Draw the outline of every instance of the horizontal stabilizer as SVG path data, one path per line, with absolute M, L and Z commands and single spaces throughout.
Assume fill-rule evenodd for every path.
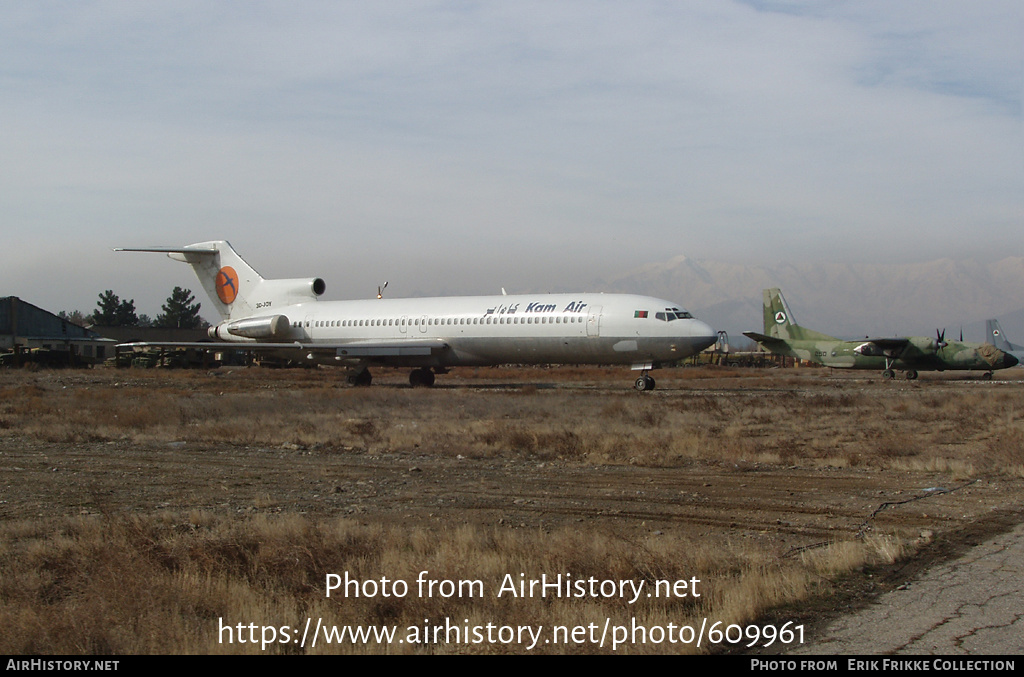
M 759 343 L 785 345 L 787 340 L 769 336 L 755 332 L 749 331 L 743 333 L 743 335 Z
M 216 254 L 219 249 L 206 246 L 189 246 L 187 247 L 159 247 L 137 248 L 112 248 L 116 252 L 141 252 L 164 253 L 170 254 L 175 253 L 186 254 L 184 253 L 205 254 Z

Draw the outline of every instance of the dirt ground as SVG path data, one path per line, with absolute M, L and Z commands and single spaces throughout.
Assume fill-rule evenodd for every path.
M 519 529 L 605 531 L 622 535 L 671 533 L 709 541 L 734 542 L 742 539 L 784 557 L 831 540 L 849 539 L 868 531 L 894 533 L 921 546 L 918 556 L 887 572 L 851 583 L 849 598 L 817 612 L 835 612 L 868 594 L 895 585 L 929 563 L 953 556 L 987 536 L 1024 521 L 1024 481 L 1018 476 L 844 467 L 694 460 L 673 468 L 536 459 L 514 454 L 484 459 L 436 453 L 428 445 L 384 451 L 307 448 L 299 445 L 209 444 L 178 440 L 143 443 L 116 439 L 76 443 L 47 442 L 22 434 L 9 422 L 0 426 L 0 519 L 7 521 L 104 512 L 207 511 L 240 515 L 297 512 L 319 517 L 346 516 L 357 520 L 445 526 L 469 523 Z M 427 398 L 458 392 L 493 400 L 525 391 L 537 399 L 568 390 L 582 394 L 581 405 L 591 407 L 603 398 L 646 397 L 678 407 L 694 396 L 771 398 L 776 394 L 867 390 L 884 408 L 886 399 L 901 389 L 956 399 L 961 393 L 1024 391 L 1024 378 L 1016 372 L 988 383 L 964 376 L 924 375 L 917 383 L 883 382 L 875 375 L 835 375 L 821 369 L 796 378 L 784 371 L 761 374 L 755 379 L 728 372 L 714 378 L 692 379 L 679 370 L 658 373 L 658 390 L 633 394 L 628 370 L 596 370 L 584 376 L 530 370 L 516 378 L 515 372 L 442 375 Z M 33 378 L 44 393 L 88 386 L 95 394 L 133 384 L 159 391 L 161 383 L 148 377 L 135 383 L 132 371 L 98 370 L 40 373 Z M 226 378 L 236 378 L 233 388 L 268 388 L 259 377 L 241 379 L 224 370 L 198 377 L 196 388 L 215 388 Z M 371 389 L 408 390 L 403 372 L 380 372 Z M 309 374 L 276 372 L 272 388 L 308 387 Z M 340 372 L 315 377 L 330 383 L 344 381 Z

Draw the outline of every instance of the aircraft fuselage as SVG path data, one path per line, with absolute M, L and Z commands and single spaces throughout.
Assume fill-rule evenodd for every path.
M 938 370 L 983 370 L 1002 369 L 1013 365 L 1007 360 L 1009 356 L 990 345 L 951 341 L 940 350 L 923 350 L 911 344 L 894 355 L 865 355 L 857 352 L 858 348 L 864 345 L 866 341 L 816 340 L 802 340 L 788 339 L 783 346 L 771 344 L 771 351 L 835 368 L 858 369 Z
M 629 364 L 643 373 L 634 386 L 639 390 L 651 390 L 655 384 L 646 371 L 693 355 L 718 340 L 716 332 L 682 308 L 666 300 L 637 295 L 581 293 L 390 299 L 377 299 L 341 301 L 319 301 L 326 287 L 323 279 L 264 279 L 224 241 L 213 241 L 178 247 L 121 248 L 117 251 L 158 252 L 191 265 L 223 321 L 208 332 L 225 348 L 247 350 L 299 362 L 349 366 L 352 384 L 370 385 L 368 365 L 415 366 L 410 378 L 411 385 L 432 385 L 435 375 L 455 366 L 480 366 L 512 363 Z M 212 343 L 124 343 L 124 348 L 167 347 L 210 349 Z
M 281 352 L 293 356 L 306 350 L 309 361 L 325 364 L 360 361 L 424 367 L 478 366 L 505 363 L 537 364 L 544 363 L 630 364 L 650 368 L 695 354 L 715 341 L 718 336 L 707 324 L 692 318 L 671 301 L 635 295 L 579 293 L 565 294 L 318 301 L 275 307 L 272 303 L 262 309 L 265 317 L 286 316 L 289 329 L 267 341 L 251 339 L 252 344 L 297 342 L 302 347 Z M 432 341 L 438 344 L 431 349 L 401 351 L 403 345 L 429 346 Z M 236 343 L 246 339 L 220 331 L 219 337 Z M 335 347 L 333 353 L 315 349 L 321 344 Z M 375 341 L 384 344 L 374 350 Z

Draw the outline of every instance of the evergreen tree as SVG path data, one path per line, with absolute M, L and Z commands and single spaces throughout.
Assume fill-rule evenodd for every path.
M 99 326 L 137 326 L 138 320 L 135 310 L 134 299 L 122 301 L 111 290 L 107 290 L 100 294 L 97 309 L 92 318 L 94 323 Z
M 118 305 L 116 313 L 116 326 L 138 326 L 139 320 L 135 312 L 134 299 L 123 301 Z
M 121 303 L 118 297 L 111 290 L 107 290 L 100 294 L 97 309 L 93 314 L 93 318 L 96 325 L 103 326 L 117 326 L 118 309 Z
M 91 319 L 87 317 L 77 310 L 72 311 L 60 311 L 57 316 L 73 324 L 83 327 L 90 323 Z
M 200 303 L 193 303 L 195 299 L 190 290 L 175 287 L 167 301 L 162 307 L 163 313 L 158 316 L 154 324 L 159 327 L 170 327 L 194 329 L 201 326 L 201 319 L 199 315 Z

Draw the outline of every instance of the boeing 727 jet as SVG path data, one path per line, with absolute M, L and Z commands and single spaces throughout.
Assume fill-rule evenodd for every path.
M 715 342 L 718 334 L 674 302 L 638 295 L 586 293 L 321 301 L 326 285 L 322 279 L 264 279 L 238 255 L 226 241 L 211 241 L 180 247 L 119 248 L 114 251 L 157 252 L 191 265 L 222 320 L 208 331 L 219 347 L 260 352 L 306 363 L 346 366 L 349 383 L 369 386 L 371 365 L 411 367 L 410 384 L 428 386 L 452 367 L 506 364 L 627 364 L 641 373 L 634 386 L 642 392 L 656 387 L 649 370 L 689 357 Z M 125 343 L 126 348 L 146 346 L 212 348 L 212 343 Z

